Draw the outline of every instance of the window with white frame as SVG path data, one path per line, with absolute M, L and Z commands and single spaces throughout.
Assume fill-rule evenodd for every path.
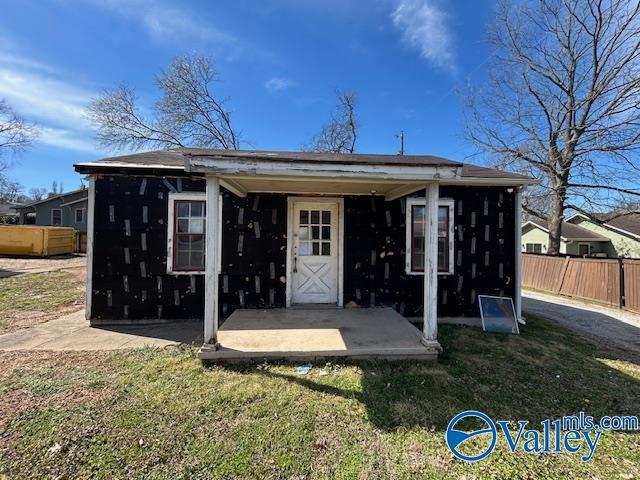
M 526 243 L 526 253 L 532 253 L 541 254 L 542 252 L 542 244 L 540 243 Z
M 51 224 L 54 226 L 58 226 L 62 225 L 62 213 L 61 209 L 52 209 L 51 212 Z
M 167 269 L 168 273 L 179 274 L 201 274 L 205 272 L 206 230 L 206 194 L 194 192 L 187 193 L 169 193 L 168 232 Z M 217 228 L 217 245 L 218 259 L 217 272 L 221 273 L 221 258 L 222 228 Z M 187 263 L 197 261 L 197 265 L 190 265 L 194 268 L 185 268 L 180 262 L 187 260 L 187 249 L 189 253 Z M 222 218 L 222 198 L 220 194 L 218 204 L 218 216 L 220 223 Z M 201 262 L 200 259 L 200 244 L 197 237 L 202 238 Z M 187 202 L 189 210 L 187 216 L 178 216 L 187 213 L 187 208 L 183 202 Z M 202 233 L 197 233 L 200 229 L 198 222 L 202 220 Z M 196 253 L 192 255 L 192 243 L 196 246 Z M 184 237 L 188 235 L 194 236 L 187 242 Z M 175 237 L 179 237 L 180 243 L 175 242 Z M 198 204 L 203 205 L 200 211 Z M 188 229 L 189 232 L 178 231 Z
M 204 194 L 198 193 L 170 193 L 169 198 L 168 247 L 167 266 L 169 273 L 203 273 L 205 269 L 206 225 L 206 198 Z
M 406 273 L 411 274 L 422 274 L 424 270 L 424 252 L 425 242 L 424 237 L 425 203 L 424 198 L 408 198 L 406 208 Z M 438 211 L 437 227 L 438 233 L 437 238 L 438 246 L 437 265 L 439 274 L 453 274 L 454 260 L 454 201 L 446 199 L 438 201 Z
M 76 208 L 75 211 L 75 222 L 78 223 L 82 223 L 84 219 L 84 208 Z

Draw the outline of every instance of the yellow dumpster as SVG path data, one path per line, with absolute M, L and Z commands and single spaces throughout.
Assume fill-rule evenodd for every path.
M 75 245 L 75 232 L 73 228 L 29 225 L 4 225 L 0 227 L 0 255 L 36 256 L 41 257 L 64 254 L 73 253 Z

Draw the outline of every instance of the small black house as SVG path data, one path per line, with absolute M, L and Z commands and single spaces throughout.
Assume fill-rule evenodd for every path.
M 437 317 L 479 317 L 477 296 L 483 294 L 513 297 L 520 315 L 519 259 L 520 251 L 520 190 L 531 178 L 431 156 L 309 153 L 295 152 L 177 149 L 134 154 L 74 165 L 78 172 L 89 175 L 87 316 L 94 324 L 192 318 L 204 319 L 204 342 L 213 351 L 218 344 L 218 324 L 238 309 L 269 309 L 322 304 L 337 307 L 391 307 L 402 316 L 424 318 L 422 344 L 437 350 Z

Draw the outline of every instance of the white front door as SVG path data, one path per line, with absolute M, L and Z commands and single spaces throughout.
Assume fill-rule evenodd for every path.
M 292 219 L 293 223 L 292 256 L 292 304 L 333 304 L 338 302 L 338 267 L 339 205 L 337 199 L 325 199 L 317 200 L 311 199 L 294 200 Z

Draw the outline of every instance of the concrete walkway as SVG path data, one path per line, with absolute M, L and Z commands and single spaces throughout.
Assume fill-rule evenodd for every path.
M 528 314 L 554 322 L 579 333 L 597 342 L 631 351 L 640 355 L 640 315 L 623 310 L 609 308 L 564 297 L 551 295 L 527 290 L 523 290 L 523 312 Z
M 0 336 L 0 350 L 41 350 L 64 351 L 87 351 L 129 349 L 147 346 L 156 347 L 177 346 L 181 344 L 202 344 L 203 324 L 198 321 L 185 321 L 154 325 L 129 326 L 115 327 L 90 327 L 82 310 L 54 320 L 29 328 L 6 334 Z

